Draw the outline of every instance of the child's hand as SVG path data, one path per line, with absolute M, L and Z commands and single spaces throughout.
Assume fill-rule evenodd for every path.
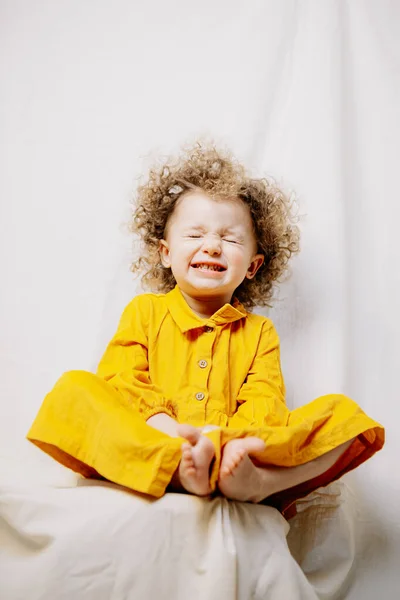
M 220 429 L 219 426 L 213 425 L 206 425 L 206 426 L 198 428 L 201 432 L 202 434 L 207 433 L 214 430 L 219 429 Z
M 178 437 L 177 428 L 178 423 L 171 417 L 164 413 L 158 413 L 147 419 L 147 424 L 152 427 L 172 437 Z

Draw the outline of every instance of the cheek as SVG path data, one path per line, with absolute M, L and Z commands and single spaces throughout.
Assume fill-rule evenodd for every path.
M 181 257 L 188 258 L 192 257 L 197 252 L 198 252 L 201 246 L 201 245 L 198 240 L 184 240 L 180 245 L 178 252 Z
M 183 241 L 175 245 L 173 250 L 171 253 L 171 258 L 175 265 L 180 265 L 181 266 L 186 263 L 190 261 L 193 255 L 195 254 L 196 250 L 193 243 Z
M 251 259 L 247 257 L 247 253 L 245 253 L 240 250 L 236 249 L 232 249 L 229 257 L 229 261 L 232 267 L 242 270 L 247 271 Z

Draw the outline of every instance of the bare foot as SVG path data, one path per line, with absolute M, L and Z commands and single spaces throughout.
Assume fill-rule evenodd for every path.
M 276 491 L 274 485 L 275 479 L 273 469 L 256 467 L 249 456 L 262 452 L 265 448 L 265 444 L 260 438 L 250 437 L 230 441 L 225 445 L 220 468 L 218 485 L 220 490 L 227 498 L 235 500 L 244 501 L 259 502 Z
M 202 435 L 198 429 L 190 425 L 178 425 L 177 432 L 180 436 L 185 438 L 189 442 L 182 445 L 182 457 L 177 474 L 181 485 L 186 491 L 199 496 L 203 496 L 208 495 L 211 491 L 209 479 L 211 462 L 215 454 L 214 446 L 210 439 Z

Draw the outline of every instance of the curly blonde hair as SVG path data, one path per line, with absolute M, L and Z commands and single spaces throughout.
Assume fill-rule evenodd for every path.
M 138 187 L 137 196 L 130 225 L 131 230 L 143 239 L 144 254 L 131 265 L 132 272 L 144 270 L 142 278 L 143 283 L 152 290 L 166 293 L 175 287 L 176 282 L 170 269 L 162 266 L 159 251 L 160 240 L 164 239 L 167 223 L 179 198 L 190 190 L 201 190 L 216 199 L 238 198 L 248 206 L 251 214 L 257 246 L 257 253 L 264 254 L 265 261 L 253 279 L 245 279 L 235 291 L 234 295 L 248 309 L 258 306 L 268 306 L 274 292 L 274 283 L 281 281 L 288 270 L 288 263 L 291 256 L 299 251 L 299 230 L 296 225 L 297 219 L 293 212 L 293 204 L 272 180 L 251 178 L 247 174 L 244 167 L 235 160 L 229 152 L 222 152 L 211 145 L 205 147 L 201 142 L 184 150 L 178 159 L 172 159 L 151 169 L 146 182 Z

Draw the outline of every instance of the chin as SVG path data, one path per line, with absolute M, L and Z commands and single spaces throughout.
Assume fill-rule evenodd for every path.
M 193 282 L 185 280 L 186 281 L 177 281 L 178 287 L 183 291 L 191 295 L 201 292 L 208 293 L 224 293 L 224 289 L 219 285 L 214 282 L 201 281 L 199 282 Z

